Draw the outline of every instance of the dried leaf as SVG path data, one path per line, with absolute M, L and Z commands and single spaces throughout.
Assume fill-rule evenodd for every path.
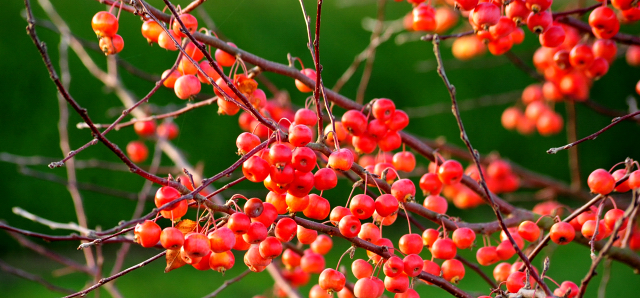
M 188 219 L 184 219 L 179 222 L 175 225 L 175 228 L 179 229 L 184 235 L 191 232 L 196 231 L 197 222 Z
M 177 250 L 167 250 L 166 257 L 166 266 L 164 272 L 167 273 L 173 270 L 181 267 L 187 264 L 181 259 L 180 255 L 180 251 L 179 249 Z

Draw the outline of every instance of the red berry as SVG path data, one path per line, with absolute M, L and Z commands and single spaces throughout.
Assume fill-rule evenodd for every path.
M 438 169 L 438 177 L 444 185 L 453 185 L 458 183 L 462 179 L 463 171 L 463 167 L 458 161 L 454 160 L 446 160 Z
M 486 246 L 488 247 L 483 247 L 477 250 L 476 257 L 477 260 L 480 265 L 484 266 L 488 266 L 493 264 L 499 261 L 500 259 L 498 256 L 497 252 L 496 247 L 490 246 Z
M 148 149 L 144 143 L 140 141 L 132 141 L 127 144 L 126 149 L 127 154 L 131 160 L 131 161 L 135 163 L 139 163 L 143 162 L 147 159 L 149 152 L 148 154 Z
M 554 224 L 551 228 L 549 233 L 551 240 L 555 243 L 562 245 L 567 244 L 573 240 L 575 236 L 575 231 L 574 227 L 570 224 L 565 222 L 559 222 Z
M 399 240 L 398 249 L 403 253 L 407 255 L 414 254 L 419 254 L 422 250 L 423 246 L 422 237 L 418 234 L 404 234 Z
M 454 243 L 451 239 L 444 238 L 440 238 L 435 241 L 431 247 L 430 250 L 434 258 L 446 260 L 452 259 L 456 256 L 457 249 Z
M 388 194 L 385 194 L 378 197 L 375 201 L 375 207 L 376 211 L 380 216 L 385 217 L 390 215 L 397 211 L 399 206 L 398 200 L 392 195 Z
M 308 194 L 309 202 L 307 208 L 303 209 L 303 214 L 308 217 L 312 219 L 320 220 L 324 220 L 329 215 L 330 211 L 330 204 L 328 200 L 315 194 Z
M 319 277 L 319 285 L 322 290 L 327 291 L 339 292 L 344 288 L 346 280 L 344 274 L 334 269 L 328 268 L 323 270 Z
M 142 35 L 146 38 L 148 43 L 153 43 L 153 42 L 157 43 L 158 42 L 158 38 L 160 34 L 163 30 L 161 26 L 156 22 L 151 19 L 144 22 L 141 29 Z
M 395 111 L 395 104 L 389 99 L 383 98 L 379 98 L 381 99 L 376 99 L 372 106 L 371 111 L 374 117 L 379 120 L 384 121 L 389 120 L 392 116 Z
M 114 15 L 109 12 L 105 11 L 100 11 L 93 16 L 91 24 L 94 31 L 99 38 L 106 37 L 112 37 L 117 34 L 118 28 L 118 19 Z
M 465 273 L 464 265 L 459 261 L 455 259 L 448 259 L 443 262 L 441 267 L 442 273 L 442 278 L 450 282 L 454 283 L 458 283 L 464 277 Z
M 524 221 L 519 225 L 518 230 L 518 234 L 524 239 L 530 242 L 532 242 L 536 241 L 539 237 L 541 232 L 539 226 L 538 228 L 537 224 L 531 221 Z
M 457 248 L 459 249 L 463 249 L 470 248 L 473 244 L 475 240 L 476 236 L 474 231 L 468 228 L 459 228 L 454 231 L 452 235 L 452 240 Z
M 185 13 L 180 15 L 179 18 L 181 20 L 185 27 L 188 32 L 192 34 L 198 29 L 198 22 L 196 18 L 190 14 Z M 187 37 L 182 31 L 182 27 L 178 21 L 174 20 L 172 30 L 173 28 L 173 33 L 179 37 Z
M 615 180 L 611 174 L 607 171 L 603 169 L 595 169 L 589 176 L 587 182 L 590 189 L 592 193 L 600 194 L 605 195 L 609 194 L 614 189 L 615 185 Z
M 184 236 L 180 230 L 176 228 L 172 227 L 168 227 L 163 229 L 160 235 L 160 243 L 165 249 L 169 249 L 174 250 L 179 249 L 183 246 L 184 240 Z
M 193 75 L 183 75 L 177 79 L 174 86 L 174 90 L 177 97 L 184 100 L 189 98 L 197 94 L 201 91 L 201 84 L 199 80 Z
M 134 230 L 135 240 L 138 243 L 142 246 L 146 248 L 152 247 L 156 245 L 160 240 L 162 229 L 154 222 L 150 220 L 145 220 L 145 221 L 136 225 Z
M 309 78 L 315 83 L 317 79 L 317 74 L 315 70 L 313 69 L 308 68 L 306 69 L 301 70 L 301 73 Z M 295 84 L 298 90 L 305 93 L 313 91 L 313 89 L 312 89 L 305 84 L 298 80 L 295 80 Z
M 217 49 L 214 55 L 216 60 L 220 65 L 224 67 L 228 67 L 232 66 L 235 62 L 236 60 L 235 55 L 226 52 L 220 49 Z M 228 42 L 227 44 L 232 47 L 237 48 L 237 47 L 234 43 Z
M 316 165 L 316 156 L 315 152 L 311 149 L 306 147 L 299 147 L 293 152 L 292 157 L 291 163 L 294 168 L 295 169 L 302 172 L 311 172 Z

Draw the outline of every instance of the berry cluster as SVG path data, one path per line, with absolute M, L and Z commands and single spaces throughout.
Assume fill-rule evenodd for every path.
M 168 140 L 172 140 L 178 136 L 179 130 L 177 125 L 173 122 L 166 122 L 162 123 L 156 127 L 156 122 L 152 120 L 150 121 L 139 121 L 134 123 L 134 130 L 137 135 L 144 139 L 150 139 L 155 137 Z M 126 151 L 127 155 L 133 162 L 138 163 L 144 162 L 148 157 L 149 151 L 143 140 L 135 140 L 128 143 L 126 147 Z
M 92 19 L 91 25 L 99 40 L 100 49 L 104 52 L 105 55 L 113 55 L 119 53 L 124 48 L 124 41 L 122 37 L 117 34 L 118 28 L 118 18 L 109 12 L 102 11 L 95 14 Z

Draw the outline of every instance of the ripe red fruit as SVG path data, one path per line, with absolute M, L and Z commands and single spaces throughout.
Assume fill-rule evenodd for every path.
M 320 274 L 325 268 L 325 260 L 323 256 L 314 252 L 309 251 L 305 251 L 305 252 L 301 259 L 300 266 L 304 272 L 315 274 Z
M 524 221 L 519 225 L 518 230 L 518 234 L 524 239 L 530 242 L 532 242 L 536 241 L 539 237 L 541 232 L 539 226 L 538 228 L 537 224 L 531 221 Z
M 386 276 L 384 280 L 384 285 L 387 290 L 393 293 L 402 293 L 406 292 L 409 286 L 409 278 L 405 275 L 397 275 L 399 276 L 392 277 Z
M 298 124 L 301 124 L 309 126 L 315 126 L 317 123 L 317 114 L 313 111 L 309 109 L 305 108 L 303 108 L 296 111 L 294 118 L 294 122 Z
M 442 263 L 441 269 L 442 271 L 442 278 L 450 282 L 454 283 L 458 283 L 464 277 L 465 273 L 464 265 L 459 261 L 455 259 L 448 259 Z
M 391 187 L 391 194 L 400 202 L 404 202 L 412 200 L 415 196 L 415 192 L 416 192 L 414 183 L 408 179 L 400 179 L 393 183 Z
M 412 19 L 411 28 L 415 31 L 432 31 L 436 29 L 437 25 L 435 14 L 435 10 L 429 5 L 425 3 L 421 3 L 414 7 L 412 11 Z
M 398 210 L 399 204 L 397 199 L 393 195 L 385 194 L 378 197 L 375 201 L 375 208 L 377 213 L 382 217 L 386 217 L 394 213 Z
M 114 15 L 109 12 L 105 11 L 100 11 L 93 16 L 91 24 L 93 29 L 96 34 L 98 38 L 107 37 L 112 37 L 117 34 L 118 28 L 118 20 Z
M 296 147 L 303 147 L 312 141 L 313 132 L 311 130 L 308 126 L 300 124 L 290 126 L 289 133 L 289 142 Z
M 190 14 L 187 13 L 179 15 L 179 19 L 181 20 L 185 27 L 188 32 L 192 34 L 198 29 L 198 22 L 196 18 Z M 172 28 L 175 35 L 182 38 L 187 37 L 182 31 L 182 27 L 178 21 L 174 20 Z
M 455 245 L 458 249 L 463 249 L 470 248 L 473 244 L 475 240 L 476 236 L 474 231 L 468 228 L 462 227 L 464 228 L 459 228 L 454 231 L 452 235 L 452 240 Z
M 343 236 L 344 236 L 348 238 L 352 238 L 357 236 L 359 233 L 361 229 L 361 224 L 359 220 L 355 216 L 351 215 L 347 215 L 341 218 L 338 225 L 340 232 Z
M 363 113 L 358 110 L 349 110 L 343 114 L 341 120 L 343 127 L 353 135 L 356 136 L 360 136 L 366 132 L 367 124 L 367 117 Z
M 250 244 L 257 244 L 261 242 L 265 239 L 267 238 L 268 231 L 264 224 L 260 222 L 252 222 L 250 225 L 248 230 L 243 236 L 244 241 Z
M 163 30 L 161 26 L 158 23 L 151 19 L 149 19 L 142 24 L 141 31 L 142 35 L 146 38 L 148 43 L 150 44 L 154 42 L 156 43 L 158 42 L 158 38 L 160 34 Z
M 411 172 L 415 168 L 416 164 L 416 162 L 414 154 L 408 151 L 403 151 L 395 154 L 394 153 L 393 160 L 393 165 L 398 171 Z
M 359 232 L 358 237 L 364 240 L 369 242 L 374 243 L 381 238 L 381 234 L 380 230 L 375 224 L 371 223 L 364 223 L 363 225 L 362 223 L 360 234 Z
M 349 149 L 343 148 L 331 153 L 328 160 L 328 166 L 333 169 L 337 170 L 348 171 L 351 167 L 354 161 L 354 158 L 352 153 Z
M 165 249 L 169 249 L 174 250 L 179 249 L 183 246 L 184 240 L 184 236 L 180 230 L 176 228 L 172 227 L 168 227 L 163 229 L 160 235 L 160 243 Z
M 515 249 L 509 240 L 504 240 L 496 247 L 496 251 L 499 259 L 502 260 L 507 260 L 511 258 L 516 253 Z
M 375 210 L 375 201 L 369 196 L 365 194 L 358 194 L 351 199 L 350 203 L 349 208 L 352 214 L 361 220 L 369 218 Z
M 232 230 L 226 227 L 222 227 L 215 230 L 207 235 L 209 242 L 210 247 L 213 252 L 218 253 L 228 251 L 235 246 L 236 238 L 235 240 L 235 235 Z
M 324 220 L 329 215 L 330 211 L 330 204 L 328 200 L 315 194 L 308 194 L 309 202 L 307 208 L 303 209 L 303 214 L 308 217 L 312 219 L 320 220 Z
M 268 237 L 262 241 L 259 245 L 259 249 L 260 255 L 264 258 L 268 259 L 272 259 L 278 256 L 282 253 L 283 247 L 281 242 L 275 237 Z
M 484 30 L 488 30 L 490 26 L 496 25 L 500 18 L 500 8 L 493 3 L 485 2 L 481 2 L 472 10 L 469 16 L 473 23 L 478 27 Z
M 261 182 L 265 180 L 269 174 L 270 169 L 269 165 L 265 160 L 255 154 L 243 163 L 242 170 L 244 175 L 249 181 L 254 182 Z
M 168 31 L 169 33 L 163 31 L 159 34 L 158 39 L 158 45 L 162 48 L 172 51 L 177 51 L 177 47 L 173 40 L 171 37 L 179 41 L 179 37 L 174 34 L 173 31 Z
M 253 198 L 248 200 L 247 201 L 244 205 L 244 212 L 248 217 L 252 218 L 257 217 L 261 215 L 264 209 L 263 202 L 259 199 L 257 198 Z
M 189 257 L 194 259 L 198 258 L 202 258 L 208 254 L 210 250 L 209 241 L 205 235 L 201 233 L 190 233 L 185 236 L 185 240 L 182 248 Z
M 429 228 L 423 231 L 422 236 L 424 246 L 430 249 L 435 241 L 439 238 L 439 233 L 437 230 Z
M 291 165 L 297 170 L 303 172 L 309 172 L 315 167 L 316 163 L 316 157 L 315 153 L 312 149 L 305 147 L 300 147 L 295 150 L 292 155 Z
M 607 228 L 603 220 L 599 220 L 597 226 L 598 224 L 598 233 L 596 236 L 595 234 L 596 230 L 596 220 L 588 220 L 582 225 L 581 232 L 584 237 L 588 239 L 594 238 L 594 234 L 595 236 L 595 240 L 598 241 L 603 239 L 607 236 L 608 236 Z
M 172 187 L 168 186 L 163 186 L 156 192 L 154 200 L 156 207 L 160 207 L 174 200 L 179 198 L 181 195 L 179 191 Z M 163 210 L 172 210 L 176 208 L 177 204 L 172 207 Z
M 231 269 L 235 263 L 235 257 L 231 251 L 227 251 L 222 253 L 214 253 L 212 252 L 209 258 L 209 264 L 210 268 L 216 271 L 223 273 L 227 270 Z
M 442 188 L 442 183 L 439 179 L 436 173 L 425 173 L 421 178 L 419 182 L 419 186 L 421 190 L 422 190 L 424 194 L 438 195 L 441 192 Z
M 517 293 L 525 284 L 526 275 L 524 272 L 518 271 L 514 271 L 516 272 L 511 273 L 508 278 L 507 277 L 506 284 L 507 290 L 511 293 Z
M 331 238 L 324 234 L 320 234 L 314 241 L 310 246 L 311 250 L 316 253 L 323 255 L 325 255 L 330 252 L 333 246 L 333 242 Z
M 477 260 L 480 265 L 487 266 L 491 265 L 499 261 L 500 259 L 498 256 L 497 252 L 496 247 L 490 246 L 486 246 L 488 247 L 483 247 L 477 250 L 476 257 Z
M 236 60 L 235 55 L 228 53 L 223 50 L 219 49 L 217 49 L 214 55 L 216 60 L 220 65 L 224 67 L 228 67 L 232 66 L 235 62 Z M 227 44 L 232 47 L 237 48 L 237 47 L 234 43 L 228 42 Z
M 424 245 L 421 236 L 418 234 L 404 234 L 399 240 L 398 249 L 403 253 L 407 255 L 414 254 L 419 254 L 422 250 Z
M 617 53 L 617 47 L 615 42 L 609 39 L 598 39 L 593 43 L 592 48 L 593 53 L 595 57 L 599 57 L 604 58 L 610 63 L 612 63 Z
M 440 238 L 435 241 L 431 246 L 430 250 L 434 258 L 446 260 L 453 259 L 457 253 L 457 249 L 454 243 L 451 239 L 445 238 Z
M 398 109 L 396 109 L 392 115 L 390 119 L 386 120 L 385 123 L 391 132 L 392 131 L 399 131 L 405 128 L 409 123 L 409 118 L 407 114 L 403 111 Z
M 440 276 L 441 270 L 439 265 L 435 262 L 428 260 L 423 260 L 423 264 L 422 271 L 423 271 L 432 275 L 436 276 Z M 431 285 L 431 283 L 424 281 L 428 284 Z
M 547 11 L 537 13 L 531 12 L 527 18 L 527 26 L 531 32 L 538 34 L 545 32 L 552 24 L 553 19 L 551 13 Z
M 474 9 L 478 3 L 478 0 L 458 0 L 454 1 L 454 6 L 462 10 L 468 11 Z
M 323 270 L 319 277 L 319 285 L 323 290 L 328 291 L 339 292 L 344 288 L 346 280 L 344 274 L 334 269 L 328 268 Z
M 527 19 L 530 13 L 530 9 L 526 7 L 525 1 L 523 0 L 510 1 L 505 10 L 505 15 L 510 18 L 518 25 L 522 23 Z
M 630 174 L 628 179 L 629 187 L 632 189 L 636 189 L 640 188 L 640 170 L 636 170 Z
M 553 242 L 558 244 L 563 245 L 567 244 L 573 240 L 575 236 L 575 231 L 574 227 L 570 224 L 565 222 L 559 222 L 554 224 L 551 228 L 549 233 L 550 237 Z
M 135 163 L 139 163 L 143 162 L 147 159 L 149 152 L 148 154 L 148 149 L 144 143 L 140 141 L 132 141 L 127 144 L 126 149 L 127 154 L 131 161 Z
M 138 243 L 142 246 L 146 248 L 152 247 L 156 245 L 160 240 L 162 229 L 154 222 L 150 220 L 145 220 L 145 221 L 136 225 L 134 230 L 135 240 Z
M 564 29 L 560 26 L 550 26 L 546 31 L 539 35 L 539 40 L 541 45 L 545 47 L 554 48 L 560 46 L 564 42 L 565 38 L 565 33 Z
M 404 273 L 404 264 L 402 259 L 396 256 L 393 256 L 388 259 L 387 259 L 383 267 L 383 271 L 385 275 L 391 277 L 395 277 L 400 275 Z
M 247 153 L 256 147 L 261 143 L 259 137 L 251 133 L 247 132 L 244 132 L 239 135 L 238 136 L 236 140 L 236 145 L 238 149 L 238 154 L 243 155 Z
M 497 282 L 501 282 L 506 281 L 510 274 L 511 264 L 507 263 L 506 261 L 495 266 L 493 272 L 493 276 L 496 281 Z
M 163 85 L 168 88 L 174 88 L 175 84 L 175 81 L 182 75 L 176 70 L 175 70 L 171 72 L 171 70 L 168 70 L 164 71 L 161 77 L 163 78 L 168 77 L 164 80 Z
M 418 275 L 422 272 L 423 264 L 423 259 L 417 254 L 408 254 L 403 260 L 403 266 L 404 272 L 407 276 L 412 277 L 414 277 Z
M 620 26 L 618 19 L 614 10 L 608 7 L 598 7 L 590 13 L 588 22 L 591 27 L 593 33 L 597 38 L 604 39 L 610 39 L 618 33 Z
M 454 160 L 447 160 L 438 168 L 437 173 L 439 180 L 445 185 L 453 185 L 458 183 L 462 179 L 463 171 L 463 167 L 458 161 Z
M 184 75 L 175 80 L 174 90 L 177 97 L 184 100 L 189 98 L 197 94 L 201 91 L 201 84 L 199 80 L 193 75 Z
M 493 39 L 496 39 L 509 35 L 515 30 L 516 26 L 515 22 L 510 18 L 505 16 L 504 16 L 499 19 L 497 24 L 489 28 L 489 31 Z
M 591 66 L 594 59 L 594 57 L 592 49 L 589 45 L 585 44 L 579 44 L 574 46 L 570 52 L 570 62 L 572 66 L 578 69 L 585 69 Z
M 316 189 L 321 190 L 325 190 L 334 188 L 337 184 L 337 176 L 335 172 L 331 169 L 327 168 L 322 168 L 317 171 L 314 175 L 314 185 Z
M 371 275 L 373 271 L 373 266 L 369 263 L 366 261 L 362 259 L 357 259 L 351 263 L 351 270 L 354 276 L 358 279 L 364 278 L 370 276 L 372 276 Z
M 554 290 L 554 295 L 560 297 L 573 298 L 577 296 L 579 292 L 579 290 L 578 286 L 574 283 L 570 281 L 565 281 L 561 283 L 560 287 Z M 567 296 L 567 292 L 569 292 L 568 294 Z
M 442 197 L 438 195 L 430 195 L 425 198 L 425 199 L 423 203 L 423 206 L 427 209 L 440 214 L 445 214 L 448 208 L 448 202 Z
M 630 190 L 631 189 L 629 185 L 629 181 L 627 178 L 627 180 L 621 183 L 617 186 L 615 187 L 615 191 L 618 192 L 626 192 Z M 616 181 L 617 182 L 621 179 L 626 175 L 626 170 L 624 169 L 618 169 L 612 173 L 612 176 Z
M 261 214 L 257 217 L 251 218 L 252 222 L 258 222 L 262 223 L 265 227 L 270 227 L 273 223 L 277 217 L 278 215 L 276 208 L 271 204 L 267 202 L 263 203 L 263 209 L 262 214 Z
M 401 137 L 397 131 L 392 131 L 390 130 L 382 138 L 378 140 L 378 145 L 382 151 L 392 151 L 398 149 L 402 144 L 402 142 Z
M 186 214 L 188 210 L 188 204 L 186 200 L 182 200 L 178 202 L 172 210 L 164 210 L 160 211 L 162 216 L 165 218 L 167 218 L 175 221 Z
M 596 57 L 590 67 L 586 70 L 585 74 L 590 78 L 596 80 L 600 79 L 603 76 L 608 72 L 609 68 L 609 62 L 604 58 Z
M 134 129 L 135 133 L 142 137 L 150 137 L 154 135 L 155 135 L 156 125 L 155 121 L 139 121 L 134 123 Z
M 315 83 L 317 79 L 317 74 L 315 70 L 310 68 L 306 68 L 306 69 L 301 70 L 301 73 L 309 78 Z M 295 85 L 299 91 L 306 93 L 308 92 L 312 92 L 313 90 L 305 84 L 300 81 L 296 79 L 295 81 Z
M 553 1 L 551 0 L 525 0 L 526 7 L 535 13 L 536 13 L 547 10 L 551 5 Z
M 539 133 L 544 136 L 547 136 L 559 133 L 562 129 L 564 123 L 562 118 L 559 114 L 549 110 L 543 112 L 537 120 L 536 123 L 536 127 Z
M 354 295 L 359 298 L 378 298 L 379 287 L 377 283 L 373 279 L 369 277 L 363 277 L 356 282 L 354 286 Z
M 607 171 L 603 169 L 595 169 L 589 176 L 587 182 L 590 189 L 592 193 L 600 194 L 605 195 L 609 194 L 614 189 L 615 185 L 615 180 L 611 174 Z
M 307 229 L 301 226 L 297 226 L 297 235 L 298 241 L 299 241 L 303 244 L 310 244 L 314 242 L 318 236 L 317 231 L 309 229 Z
M 251 222 L 249 217 L 245 214 L 240 212 L 236 212 L 230 216 L 227 222 L 227 226 L 233 233 L 238 234 L 243 234 L 247 232 L 249 228 Z
M 622 218 L 624 214 L 624 210 L 618 209 L 612 209 L 608 211 L 607 211 L 604 217 L 604 222 L 607 227 L 611 230 L 613 230 L 618 219 Z M 620 231 L 626 228 L 629 219 L 625 219 L 620 228 Z
M 382 121 L 386 121 L 390 119 L 395 111 L 395 105 L 392 100 L 384 98 L 374 99 L 375 100 L 372 106 L 371 111 L 372 115 L 377 119 Z

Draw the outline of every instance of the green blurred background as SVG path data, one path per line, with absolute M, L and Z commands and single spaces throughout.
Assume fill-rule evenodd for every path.
M 2 79 L 0 90 L 4 102 L 0 118 L 0 151 L 23 156 L 62 158 L 57 131 L 58 109 L 55 89 L 32 42 L 25 33 L 23 1 L 5 1 L 1 26 L 5 29 L 0 44 Z M 299 57 L 308 65 L 313 64 L 306 46 L 307 38 L 299 3 L 295 1 L 212 1 L 202 4 L 222 32 L 241 48 L 270 60 L 285 63 L 287 53 Z M 447 106 L 450 100 L 441 80 L 436 74 L 432 44 L 418 41 L 397 45 L 392 39 L 378 48 L 374 69 L 365 98 L 386 97 L 393 99 L 399 108 L 415 112 L 415 107 Z M 567 143 L 565 132 L 553 137 L 523 136 L 501 128 L 500 115 L 509 104 L 499 104 L 463 111 L 462 116 L 472 143 L 483 154 L 494 151 L 523 166 L 564 181 L 569 180 L 567 151 L 552 156 L 545 153 L 546 149 Z M 362 27 L 363 19 L 376 17 L 376 0 L 351 0 L 347 1 L 324 1 L 321 46 L 324 82 L 330 87 L 368 43 L 371 34 Z M 0 218 L 13 226 L 50 234 L 64 235 L 65 231 L 54 231 L 13 214 L 11 208 L 16 206 L 54 221 L 71 222 L 76 220 L 69 194 L 63 185 L 21 175 L 15 164 L 0 161 L 1 186 L 6 191 L 0 213 Z M 181 131 L 175 142 L 192 164 L 203 163 L 205 176 L 210 176 L 227 167 L 236 158 L 234 142 L 240 131 L 236 117 L 217 116 L 215 105 L 193 111 L 175 120 Z M 155 262 L 118 280 L 117 285 L 125 297 L 201 297 L 243 270 L 242 255 L 236 254 L 236 266 L 222 278 L 218 272 L 199 272 L 188 266 L 164 275 L 162 261 Z M 451 56 L 449 41 L 443 44 L 443 55 L 449 78 L 456 87 L 460 101 L 517 91 L 511 97 L 515 103 L 519 91 L 535 81 L 501 57 L 483 56 L 462 64 Z M 608 168 L 627 157 L 638 158 L 638 126 L 626 121 L 600 137 L 579 147 L 583 181 L 594 168 Z M 89 73 L 74 54 L 70 52 L 71 83 L 70 92 L 97 123 L 111 123 L 121 107 L 117 97 Z M 152 74 L 159 74 L 173 64 L 176 54 L 146 44 L 139 31 L 141 23 L 138 17 L 122 12 L 119 34 L 125 39 L 125 47 L 119 57 Z M 4 232 L 0 232 L 0 260 L 41 276 L 54 284 L 78 290 L 90 282 L 81 272 L 53 277 L 52 272 L 62 266 L 22 247 Z M 622 58 L 613 63 L 608 74 L 594 84 L 590 98 L 612 109 L 626 110 L 625 98 L 634 95 L 634 87 L 640 76 L 639 70 L 629 67 Z M 109 228 L 130 217 L 135 205 L 133 201 L 88 191 L 81 191 L 91 227 Z M 548 274 L 559 282 L 570 280 L 578 283 L 591 264 L 587 247 L 572 244 L 549 251 L 552 266 Z M 52 3 L 78 37 L 95 41 L 90 25 L 91 16 L 105 7 L 96 1 L 56 0 Z M 414 117 L 406 130 L 427 138 L 443 137 L 449 142 L 461 145 L 455 120 L 446 108 L 442 112 L 423 117 Z M 144 181 L 132 173 L 92 169 L 78 171 L 80 181 L 135 193 L 141 189 Z M 41 286 L 0 271 L 0 297 L 59 297 Z M 637 276 L 624 264 L 614 264 L 607 292 L 610 297 L 628 296 L 640 290 Z M 219 297 L 248 297 L 268 291 L 273 283 L 267 272 L 251 275 L 223 292 Z M 578 136 L 585 136 L 608 124 L 611 120 L 578 104 Z M 88 130 L 74 129 L 81 117 L 71 113 L 69 128 L 71 147 L 76 149 L 91 139 Z M 472 210 L 449 209 L 451 214 L 472 222 L 491 220 L 489 209 L 485 206 Z M 76 250 L 77 243 L 48 243 L 31 239 L 70 258 L 83 262 L 83 254 Z M 306 96 L 298 92 L 289 78 L 266 74 L 279 88 L 289 90 L 294 104 L 303 105 Z M 469 269 L 459 287 L 475 293 L 487 293 L 488 285 Z M 99 144 L 79 154 L 77 160 L 96 159 L 117 162 L 116 156 Z M 144 96 L 154 84 L 122 72 L 123 81 L 138 97 Z M 525 43 L 514 47 L 513 52 L 530 64 L 532 53 L 539 44 L 535 36 L 527 32 Z M 39 26 L 39 37 L 48 44 L 49 52 L 57 68 L 59 35 Z M 170 90 L 161 89 L 150 101 L 157 106 L 184 106 Z M 386 20 L 398 20 L 411 9 L 410 4 L 387 1 Z M 124 266 L 135 264 L 159 252 L 134 246 Z M 131 128 L 109 134 L 109 138 L 122 148 L 137 137 Z M 335 204 L 343 204 L 350 188 L 345 181 L 339 187 L 324 194 Z M 327 266 L 334 267 L 340 254 L 348 247 L 346 241 L 336 240 L 332 254 L 327 257 Z M 342 91 L 344 95 L 354 99 L 362 71 L 362 67 Z M 105 275 L 110 271 L 118 245 L 105 245 Z M 394 242 L 406 230 L 405 220 L 401 220 L 386 232 Z M 267 194 L 262 187 L 243 182 L 236 188 L 261 196 Z M 29 169 L 66 178 L 65 168 L 49 169 L 43 165 Z M 422 295 L 449 296 L 438 288 L 421 285 L 417 289 Z M 590 285 L 587 297 L 596 297 L 599 276 Z M 47 17 L 36 2 L 32 1 L 36 18 Z M 309 14 L 315 14 L 315 1 L 304 1 Z M 622 31 L 638 34 L 638 26 L 623 26 Z M 101 54 L 91 53 L 103 69 L 106 64 Z M 562 198 L 562 202 L 574 207 L 580 203 Z M 475 251 L 464 251 L 464 255 L 474 260 Z M 532 202 L 515 202 L 520 206 L 531 208 Z M 564 115 L 564 104 L 558 104 L 555 109 Z M 151 4 L 162 8 L 162 1 L 154 0 Z M 311 285 L 300 290 L 306 296 Z M 419 157 L 418 162 L 426 166 L 426 159 Z M 190 2 L 183 0 L 174 3 L 184 5 Z M 562 6 L 569 1 L 555 1 Z M 355 255 L 365 257 L 362 250 Z M 170 165 L 165 157 L 162 164 Z M 489 275 L 492 268 L 484 268 Z

